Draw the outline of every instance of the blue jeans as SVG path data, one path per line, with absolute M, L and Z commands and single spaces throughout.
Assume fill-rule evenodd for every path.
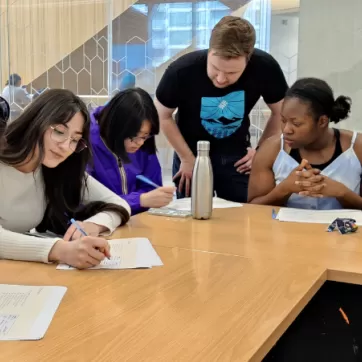
M 243 155 L 236 156 L 224 155 L 215 155 L 211 156 L 214 178 L 214 189 L 218 197 L 231 201 L 243 203 L 247 202 L 249 176 L 247 175 L 238 173 L 234 165 L 237 161 L 243 157 Z M 180 160 L 176 153 L 174 155 L 172 172 L 174 176 L 178 172 L 180 165 Z M 177 191 L 177 198 L 185 198 L 184 189 L 181 193 Z M 178 187 L 179 179 L 174 181 L 176 186 Z

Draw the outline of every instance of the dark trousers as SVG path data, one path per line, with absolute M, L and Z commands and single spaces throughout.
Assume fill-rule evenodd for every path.
M 214 178 L 214 189 L 218 197 L 231 201 L 243 203 L 247 202 L 249 176 L 247 175 L 238 173 L 234 165 L 242 156 L 218 155 L 211 156 Z M 180 160 L 176 154 L 174 154 L 173 165 L 173 176 L 178 172 L 180 165 Z M 177 198 L 185 198 L 184 189 L 181 193 L 177 192 Z M 179 179 L 175 181 L 175 185 L 178 187 Z

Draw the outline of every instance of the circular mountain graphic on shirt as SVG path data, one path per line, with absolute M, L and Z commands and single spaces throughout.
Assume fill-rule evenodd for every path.
M 237 131 L 240 127 L 244 118 L 245 108 L 245 91 L 236 91 L 222 97 L 202 97 L 201 102 L 201 107 L 200 116 L 202 125 L 208 133 L 216 138 L 222 139 L 223 138 L 228 137 Z

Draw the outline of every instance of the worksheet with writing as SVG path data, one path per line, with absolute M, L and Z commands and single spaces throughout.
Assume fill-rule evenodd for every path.
M 358 210 L 350 210 L 346 209 L 336 210 L 312 210 L 289 208 L 281 208 L 276 218 L 281 221 L 291 222 L 310 223 L 314 223 L 329 224 L 333 222 L 336 218 L 351 218 L 356 220 L 356 225 L 362 225 L 362 211 Z
M 88 269 L 120 269 L 143 268 L 150 268 L 153 266 L 160 266 L 164 265 L 150 242 L 147 238 L 126 238 L 124 239 L 117 239 L 109 240 L 111 257 L 109 259 L 105 258 L 98 266 Z M 63 270 L 75 270 L 75 268 L 64 264 L 59 264 L 56 269 Z
M 10 285 L 0 284 L 0 340 L 38 340 L 43 338 L 63 297 L 67 289 L 66 287 L 48 286 L 34 286 Z

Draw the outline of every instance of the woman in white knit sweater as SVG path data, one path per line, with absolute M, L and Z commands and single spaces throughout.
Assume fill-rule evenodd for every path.
M 6 128 L 0 130 L 0 258 L 44 262 L 62 262 L 78 268 L 87 268 L 99 264 L 109 253 L 109 244 L 100 235 L 113 232 L 118 226 L 129 221 L 130 205 L 84 172 L 90 159 L 89 136 L 90 120 L 85 104 L 69 90 L 53 89 L 45 92 L 25 110 L 23 114 Z M 40 238 L 23 234 L 34 228 L 43 231 L 48 230 L 64 236 L 60 238 Z M 84 238 L 69 222 L 70 218 L 77 219 L 88 236 Z

